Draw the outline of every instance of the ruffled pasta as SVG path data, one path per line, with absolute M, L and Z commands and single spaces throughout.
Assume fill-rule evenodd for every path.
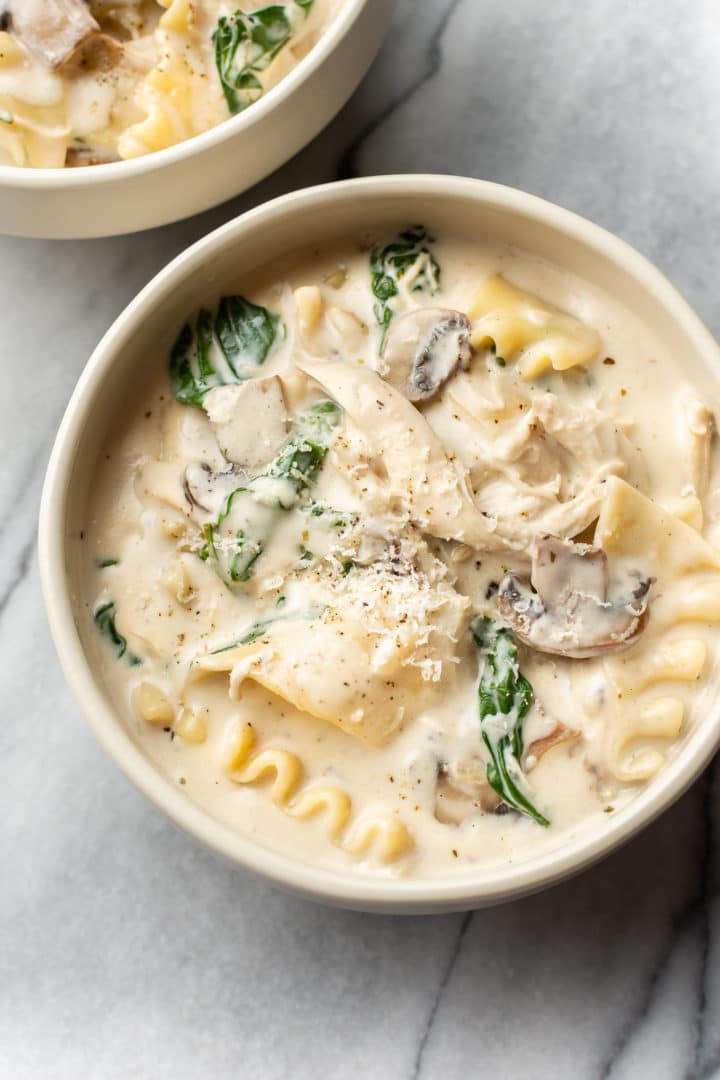
M 369 814 L 359 819 L 348 833 L 342 845 L 346 851 L 356 855 L 366 855 L 371 853 L 376 858 L 384 862 L 395 861 L 409 852 L 414 845 L 411 835 L 402 823 L 385 815 Z
M 304 820 L 319 814 L 325 818 L 328 834 L 333 841 L 337 841 L 344 829 L 350 815 L 352 804 L 350 798 L 345 791 L 335 786 L 320 783 L 306 787 L 288 808 L 288 813 L 293 817 Z
M 216 15 L 211 20 L 206 5 L 201 6 L 188 0 L 173 0 L 159 22 L 154 35 L 154 45 L 157 62 L 137 87 L 135 102 L 143 118 L 123 131 L 118 140 L 118 153 L 123 158 L 130 158 L 166 148 L 214 126 L 226 118 L 228 114 L 219 83 L 213 73 L 210 38 Z
M 398 861 L 412 851 L 414 842 L 408 829 L 396 816 L 378 811 L 366 813 L 348 825 L 352 810 L 352 799 L 341 787 L 323 782 L 311 782 L 298 792 L 304 773 L 302 762 L 297 755 L 283 748 L 269 747 L 253 753 L 256 741 L 253 727 L 246 723 L 238 725 L 231 731 L 226 750 L 225 771 L 234 782 L 243 786 L 269 782 L 271 797 L 276 806 L 293 818 L 304 821 L 319 815 L 324 818 L 328 837 L 332 842 L 350 854 L 385 863 Z
M 639 643 L 627 652 L 607 659 L 603 665 L 614 694 L 606 736 L 608 763 L 616 777 L 625 782 L 641 782 L 656 774 L 666 760 L 662 743 L 676 739 L 684 725 L 685 705 L 683 697 L 672 689 L 696 684 L 706 675 L 708 650 L 699 628 L 720 622 L 720 554 L 691 527 L 615 477 L 607 482 L 607 494 L 597 526 L 596 539 L 611 556 L 657 575 L 656 596 L 651 606 L 649 624 Z
M 64 88 L 59 77 L 46 70 L 21 43 L 6 32 L 0 32 L 0 163 L 18 166 L 41 167 L 58 167 L 64 165 L 71 129 L 68 121 Z
M 421 547 L 412 546 L 404 564 L 401 541 L 396 562 L 356 568 L 348 578 L 341 574 L 326 584 L 327 606 L 309 619 L 277 621 L 268 633 L 252 641 L 194 658 L 192 677 L 219 672 L 230 673 L 231 694 L 237 694 L 245 679 L 257 682 L 307 714 L 330 723 L 369 744 L 381 745 L 408 719 L 424 707 L 456 663 L 456 647 L 469 617 L 469 601 L 443 580 L 437 562 Z M 428 563 L 425 570 L 409 562 L 424 556 Z
M 468 316 L 472 323 L 471 341 L 475 349 L 492 345 L 505 362 L 516 362 L 518 370 L 525 379 L 533 379 L 551 369 L 563 371 L 578 365 L 585 365 L 595 358 L 600 347 L 600 339 L 596 332 L 572 316 L 517 288 L 500 275 L 492 275 L 485 280 L 469 305 Z

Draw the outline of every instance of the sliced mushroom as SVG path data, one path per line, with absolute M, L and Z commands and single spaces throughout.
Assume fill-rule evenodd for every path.
M 459 825 L 472 814 L 479 812 L 497 812 L 503 803 L 487 781 L 485 764 L 479 761 L 475 763 L 462 763 L 451 766 L 443 763 L 439 766 L 436 786 L 434 814 L 437 820 L 443 824 Z
M 557 746 L 574 741 L 579 738 L 579 733 L 567 727 L 562 723 L 558 722 L 553 730 L 547 735 L 535 740 L 526 748 L 525 757 L 525 768 L 530 772 L 538 763 L 544 755 Z
M 195 461 L 186 467 L 183 478 L 183 484 L 185 495 L 191 506 L 213 519 L 217 518 L 230 494 L 243 485 L 249 474 L 243 470 L 235 469 L 222 472 L 214 472 L 205 462 Z
M 646 625 L 648 594 L 653 579 L 634 576 L 627 593 L 611 600 L 607 598 L 608 584 L 607 559 L 603 549 L 546 535 L 536 540 L 530 579 L 509 573 L 500 584 L 498 610 L 522 642 L 541 652 L 581 659 L 627 647 L 635 641 Z
M 226 458 L 248 472 L 259 470 L 272 459 L 285 441 L 289 430 L 289 416 L 281 379 L 277 375 L 266 378 L 251 380 L 239 385 L 228 385 L 215 388 L 205 396 L 204 407 L 213 426 L 219 447 Z
M 90 12 L 87 4 L 79 0 L 6 0 L 0 6 L 0 13 L 11 30 L 28 48 L 39 55 L 53 68 L 58 68 L 70 60 L 81 46 L 89 43 L 91 39 L 103 37 L 99 25 Z
M 470 333 L 471 327 L 467 317 L 459 311 L 439 308 L 420 308 L 397 318 L 389 329 L 382 353 L 379 373 L 411 402 L 425 401 L 431 398 L 459 367 L 466 369 L 471 359 Z
M 509 809 L 487 781 L 486 765 L 478 760 L 450 765 L 443 763 L 439 766 L 435 792 L 434 816 L 442 824 L 460 825 L 471 815 L 478 812 L 501 814 Z M 525 755 L 525 768 L 530 772 L 545 754 L 553 748 L 564 743 L 574 741 L 579 737 L 578 733 L 559 722 L 550 734 L 533 742 L 527 747 Z
M 87 37 L 74 51 L 62 65 L 64 74 L 70 77 L 83 74 L 89 71 L 104 72 L 111 70 L 125 56 L 131 57 L 115 39 L 107 34 L 100 32 Z M 150 69 L 145 62 L 137 68 L 145 74 Z M 131 65 L 137 67 L 136 62 Z

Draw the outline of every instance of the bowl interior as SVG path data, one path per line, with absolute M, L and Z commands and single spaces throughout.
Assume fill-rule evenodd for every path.
M 103 686 L 96 682 L 80 638 L 82 526 L 96 462 L 107 433 L 118 426 L 143 374 L 165 364 L 168 347 L 188 314 L 251 271 L 291 251 L 372 229 L 393 228 L 422 220 L 436 231 L 500 240 L 565 268 L 621 301 L 662 338 L 691 374 L 720 372 L 718 348 L 702 324 L 662 276 L 625 244 L 573 215 L 528 196 L 490 184 L 443 177 L 397 177 L 335 184 L 284 197 L 226 225 L 179 257 L 138 296 L 104 338 L 81 379 L 62 425 L 48 472 L 41 519 L 41 560 L 52 629 L 68 678 L 96 734 L 126 772 L 179 823 L 220 852 L 290 888 L 349 906 L 390 910 L 432 910 L 478 906 L 539 888 L 584 866 L 630 836 L 682 793 L 714 752 L 720 737 L 720 707 L 690 734 L 661 774 L 606 826 L 601 835 L 579 834 L 562 848 L 488 874 L 479 870 L 447 880 L 373 879 L 306 866 L 264 849 L 213 820 L 156 771 L 127 735 Z

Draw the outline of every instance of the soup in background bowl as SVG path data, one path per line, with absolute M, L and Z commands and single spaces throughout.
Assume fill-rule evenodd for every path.
M 290 72 L 313 47 L 341 9 L 344 0 L 291 0 L 278 4 L 216 0 L 132 0 L 122 3 L 106 0 L 6 0 L 0 38 L 0 165 L 36 168 L 77 167 L 130 159 L 175 145 L 246 110 Z
M 0 32 L 0 232 L 50 238 L 113 235 L 154 227 L 200 212 L 249 188 L 307 144 L 342 107 L 368 68 L 390 24 L 394 6 L 391 0 L 294 0 L 268 5 L 256 0 L 133 0 L 121 4 L 97 0 L 6 0 Z

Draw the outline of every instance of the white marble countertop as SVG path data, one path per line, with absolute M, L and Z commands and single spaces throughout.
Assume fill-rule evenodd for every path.
M 3 852 L 0 894 L 0 1076 L 9 1080 L 299 1078 L 544 1078 L 710 1078 L 720 1069 L 720 932 L 716 877 L 720 869 L 717 765 L 712 767 L 681 802 L 630 846 L 588 873 L 543 895 L 488 912 L 427 918 L 373 917 L 331 910 L 283 895 L 207 853 L 179 832 L 125 780 L 89 734 L 64 684 L 46 626 L 35 558 L 35 523 L 41 481 L 52 438 L 74 383 L 96 341 L 130 298 L 170 257 L 214 226 L 271 195 L 340 176 L 405 171 L 463 172 L 524 188 L 578 211 L 623 236 L 661 265 L 717 334 L 720 329 L 720 57 L 718 0 L 613 0 L 581 4 L 571 0 L 400 0 L 393 33 L 354 100 L 314 144 L 250 194 L 201 217 L 144 235 L 88 242 L 42 242 L 0 238 L 2 521 L 0 527 L 0 776 Z

